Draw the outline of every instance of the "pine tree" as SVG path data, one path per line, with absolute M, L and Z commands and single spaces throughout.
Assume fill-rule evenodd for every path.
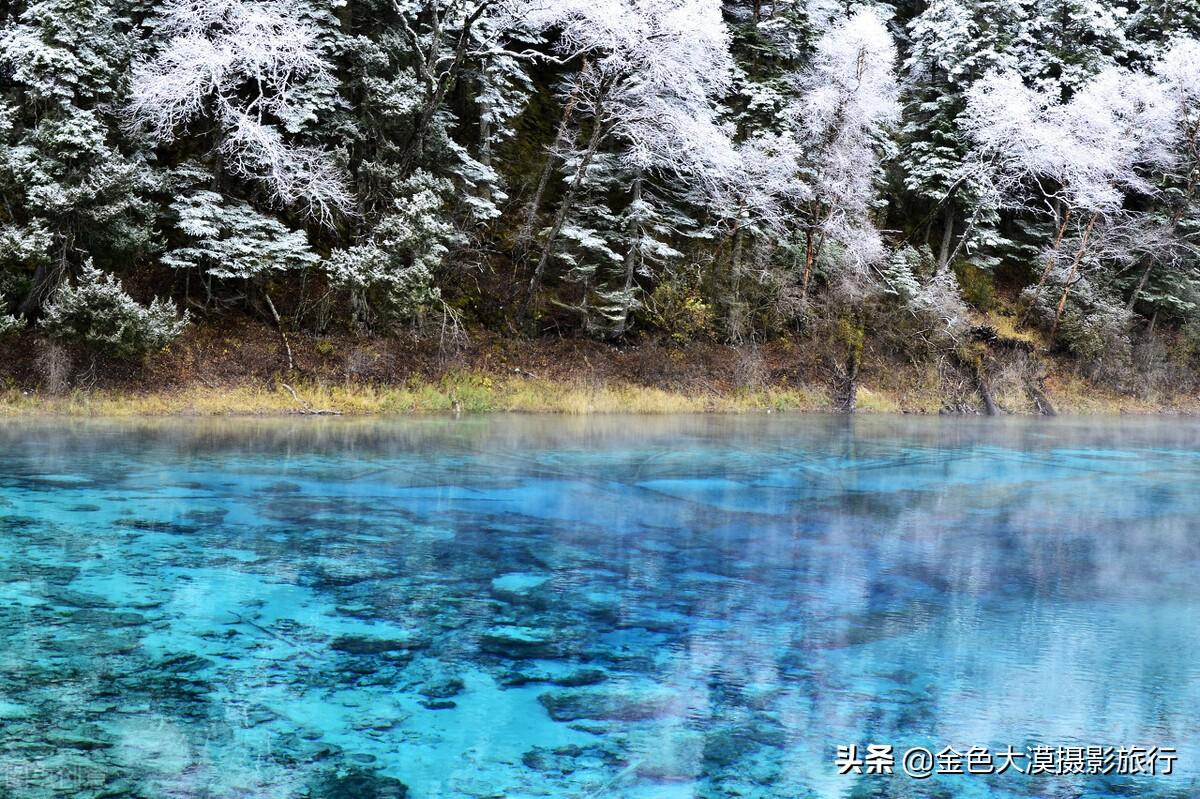
M 121 77 L 134 43 L 122 6 L 108 0 L 42 0 L 23 9 L 0 35 L 0 188 L 6 201 L 0 208 L 0 270 L 17 276 L 21 313 L 35 319 L 56 288 L 90 256 L 104 264 L 124 263 L 153 248 L 153 205 L 146 199 L 155 186 L 156 174 L 134 141 L 124 138 L 110 111 L 120 100 Z
M 1020 64 L 1013 46 L 1020 41 L 1025 22 L 1020 4 L 987 0 L 975 3 L 952 0 L 935 0 L 908 24 L 909 51 L 904 63 L 903 102 L 905 110 L 898 163 L 904 188 L 924 215 L 913 223 L 924 226 L 926 238 L 935 244 L 939 269 L 946 268 L 955 253 L 961 252 L 978 265 L 991 268 L 995 262 L 990 256 L 1007 243 L 996 232 L 996 216 L 978 201 L 981 188 L 963 166 L 971 146 L 962 122 L 968 88 L 989 71 L 1015 68 Z

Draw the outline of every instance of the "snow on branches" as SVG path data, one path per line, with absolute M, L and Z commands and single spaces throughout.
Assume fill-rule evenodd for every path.
M 299 85 L 334 81 L 315 30 L 284 3 L 273 0 L 168 0 L 162 7 L 159 31 L 165 40 L 159 54 L 134 66 L 128 110 L 135 125 L 146 129 L 158 142 L 172 142 L 195 121 L 210 117 L 218 127 L 216 147 L 223 169 L 236 176 L 263 185 L 276 203 L 301 207 L 326 224 L 352 206 L 352 198 L 330 153 L 316 147 L 291 143 L 288 134 L 297 134 L 310 113 L 298 99 Z

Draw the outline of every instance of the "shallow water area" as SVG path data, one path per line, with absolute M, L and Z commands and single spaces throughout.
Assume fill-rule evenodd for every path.
M 5 421 L 0 427 L 0 794 L 25 797 L 476 797 L 894 799 L 1196 797 L 1200 783 L 1200 422 L 1174 419 L 1021 419 L 770 417 L 493 417 L 465 419 L 337 420 Z M 837 773 L 838 745 L 944 748 L 1053 746 L 1171 747 L 1179 751 L 1172 775 L 936 775 L 933 779 Z

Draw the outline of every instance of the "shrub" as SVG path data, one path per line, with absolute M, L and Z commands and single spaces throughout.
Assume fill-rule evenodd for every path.
M 697 270 L 681 269 L 668 272 L 647 299 L 644 306 L 647 319 L 651 324 L 665 332 L 678 342 L 712 338 L 715 332 L 716 317 L 712 307 L 703 298 Z
M 985 312 L 993 308 L 994 296 L 994 282 L 991 272 L 967 262 L 960 261 L 954 265 L 953 270 L 962 294 L 963 300 L 973 307 Z
M 18 331 L 23 327 L 23 323 L 15 317 L 10 315 L 0 315 L 0 337 Z
M 913 356 L 956 346 L 958 335 L 967 323 L 968 314 L 954 271 L 946 269 L 937 272 L 935 262 L 926 247 L 919 250 L 906 246 L 896 251 L 882 267 L 874 284 L 874 291 L 868 294 L 869 326 L 885 348 Z
M 156 299 L 148 306 L 140 305 L 126 293 L 115 277 L 87 264 L 76 285 L 65 284 L 55 294 L 46 308 L 40 327 L 53 339 L 60 342 L 78 343 L 118 356 L 131 356 L 161 349 L 177 338 L 188 322 L 187 314 L 180 318 L 173 304 Z
M 73 366 L 71 355 L 65 348 L 54 343 L 42 341 L 36 345 L 36 358 L 35 363 L 37 372 L 41 377 L 41 390 L 50 395 L 55 396 L 63 394 L 70 385 Z
M 1110 295 L 1097 286 L 1084 274 L 1073 281 L 1056 330 L 1054 343 L 1065 349 L 1077 358 L 1085 374 L 1117 386 L 1127 387 L 1133 375 L 1133 350 L 1131 338 L 1132 316 L 1118 297 Z M 1063 282 L 1068 276 L 1067 268 L 1063 267 L 1054 272 L 1041 291 L 1031 286 L 1022 291 L 1021 304 L 1043 329 L 1054 329 L 1054 321 L 1063 291 Z

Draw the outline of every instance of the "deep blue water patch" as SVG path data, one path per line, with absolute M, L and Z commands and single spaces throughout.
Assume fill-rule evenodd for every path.
M 828 798 L 1196 797 L 1200 780 L 1200 424 L 1184 421 L 759 418 L 568 419 L 498 417 L 474 420 L 0 423 L 0 797 L 431 797 Z M 924 780 L 836 773 L 837 745 L 897 747 L 1159 746 L 1179 750 L 1172 776 L 962 776 Z

